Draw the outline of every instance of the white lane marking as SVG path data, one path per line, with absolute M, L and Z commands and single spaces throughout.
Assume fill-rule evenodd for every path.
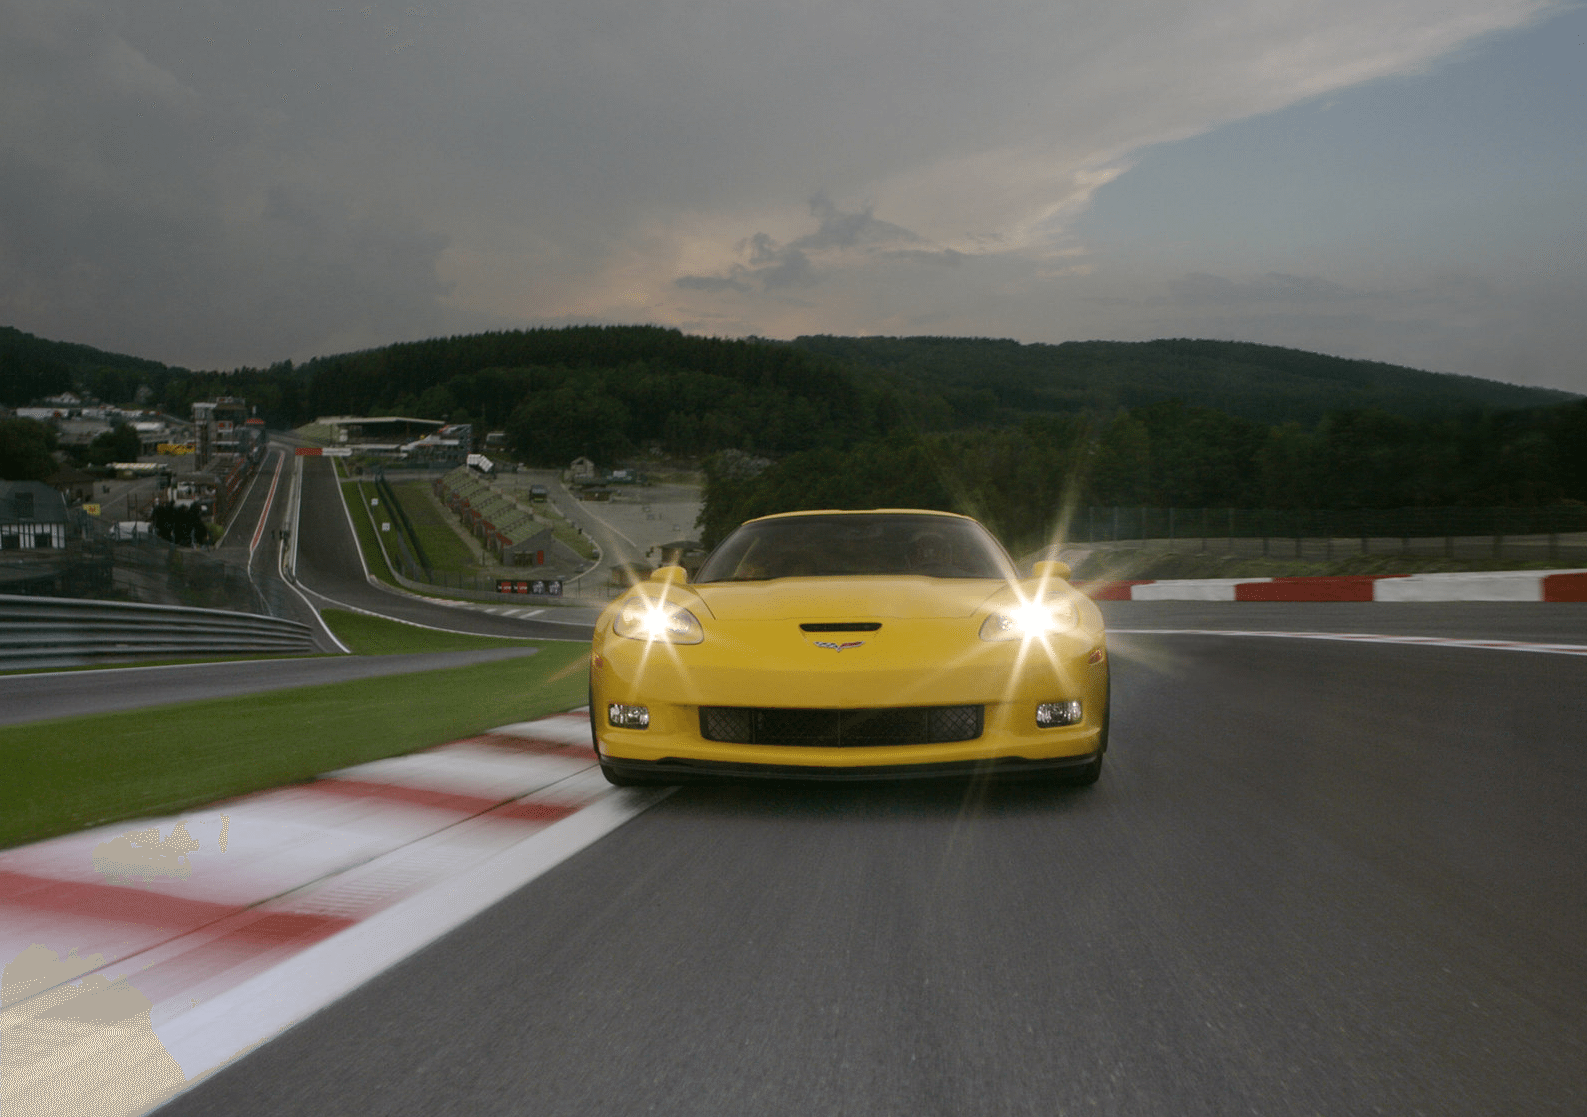
M 538 720 L 511 724 L 493 728 L 489 733 L 537 740 L 550 741 L 573 746 L 589 746 L 591 741 L 588 716 L 553 715 Z
M 513 755 L 463 742 L 424 752 L 379 760 L 323 774 L 323 778 L 371 782 L 487 798 L 518 798 L 590 767 L 589 762 L 560 756 Z
M 1587 645 L 1535 643 L 1531 642 L 1351 633 L 1303 632 L 1204 629 L 1133 629 L 1109 628 L 1108 634 L 1133 635 L 1182 635 L 1260 637 L 1357 642 L 1369 642 L 1408 645 L 1448 647 L 1570 655 L 1587 655 Z
M 176 1059 L 189 1082 L 259 1046 L 470 919 L 660 801 L 675 788 L 616 791 L 445 882 L 411 896 L 172 1020 L 159 1034 L 168 1052 Z
M 297 551 L 300 528 L 302 476 L 304 458 L 294 454 L 294 471 L 289 491 L 290 540 L 287 547 L 278 548 L 278 575 L 285 584 L 296 593 L 310 611 L 321 629 L 343 654 L 352 654 L 351 650 L 330 628 L 317 608 L 297 583 L 296 569 Z
M 495 634 L 445 628 L 373 611 L 338 600 L 304 585 L 303 591 L 337 608 L 417 627 L 445 633 L 500 639 L 510 641 L 544 641 L 587 642 L 578 637 L 530 636 L 504 636 Z M 544 620 L 542 624 L 558 624 L 582 627 L 575 622 L 552 620 Z
M 267 523 L 286 458 L 284 453 L 277 451 L 277 464 L 253 535 L 249 546 L 248 561 L 250 572 L 253 560 Z

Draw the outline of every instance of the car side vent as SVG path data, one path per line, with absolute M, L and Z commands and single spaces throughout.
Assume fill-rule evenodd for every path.
M 800 623 L 800 629 L 805 632 L 871 632 L 879 630 L 882 625 L 878 622 L 818 622 L 814 623 Z

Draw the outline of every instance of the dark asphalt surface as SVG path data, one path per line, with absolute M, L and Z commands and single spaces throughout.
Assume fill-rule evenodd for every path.
M 1580 1114 L 1587 1111 L 1587 815 L 1587 658 L 1441 648 L 1194 636 L 1133 636 L 1116 644 L 1113 741 L 1102 782 L 1088 791 L 1037 784 L 688 787 L 409 960 L 164 1107 L 166 1117 L 187 1114 L 836 1114 L 1405 1115 Z
M 464 666 L 534 653 L 532 648 L 509 646 L 498 649 L 400 655 L 315 657 L 294 659 L 237 661 L 0 676 L 0 726 L 46 719 L 135 709 L 158 705 Z
M 374 586 L 366 580 L 330 457 L 305 457 L 304 466 L 297 569 L 299 584 L 320 598 L 315 603 L 321 607 L 351 606 L 403 620 L 456 631 L 531 639 L 590 640 L 592 624 L 559 622 L 542 618 L 523 619 L 440 605 Z
M 230 527 L 215 552 L 217 556 L 240 564 L 246 562 L 256 527 L 266 508 L 266 501 L 271 499 L 273 513 L 275 502 L 284 502 L 292 461 L 291 449 L 273 445 L 268 448 L 260 469 L 250 483 L 241 504 L 232 516 Z M 271 485 L 279 463 L 283 465 L 273 500 L 271 496 Z M 264 550 L 269 540 L 268 527 L 259 549 Z

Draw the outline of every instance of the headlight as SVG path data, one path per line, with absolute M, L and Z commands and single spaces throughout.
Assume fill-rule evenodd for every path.
M 704 640 L 703 628 L 693 614 L 679 606 L 638 597 L 626 603 L 619 612 L 612 629 L 619 636 L 647 642 L 661 641 L 677 644 L 697 644 Z
M 1074 606 L 1066 600 L 1023 602 L 1012 608 L 993 613 L 987 617 L 980 630 L 982 640 L 996 641 L 1037 638 L 1051 633 L 1071 631 L 1078 626 L 1078 617 Z

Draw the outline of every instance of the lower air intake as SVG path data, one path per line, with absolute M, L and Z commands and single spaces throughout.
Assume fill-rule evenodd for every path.
M 822 747 L 932 744 L 973 740 L 982 734 L 985 707 L 977 705 L 846 710 L 731 707 L 700 707 L 701 734 L 705 739 L 727 743 Z

